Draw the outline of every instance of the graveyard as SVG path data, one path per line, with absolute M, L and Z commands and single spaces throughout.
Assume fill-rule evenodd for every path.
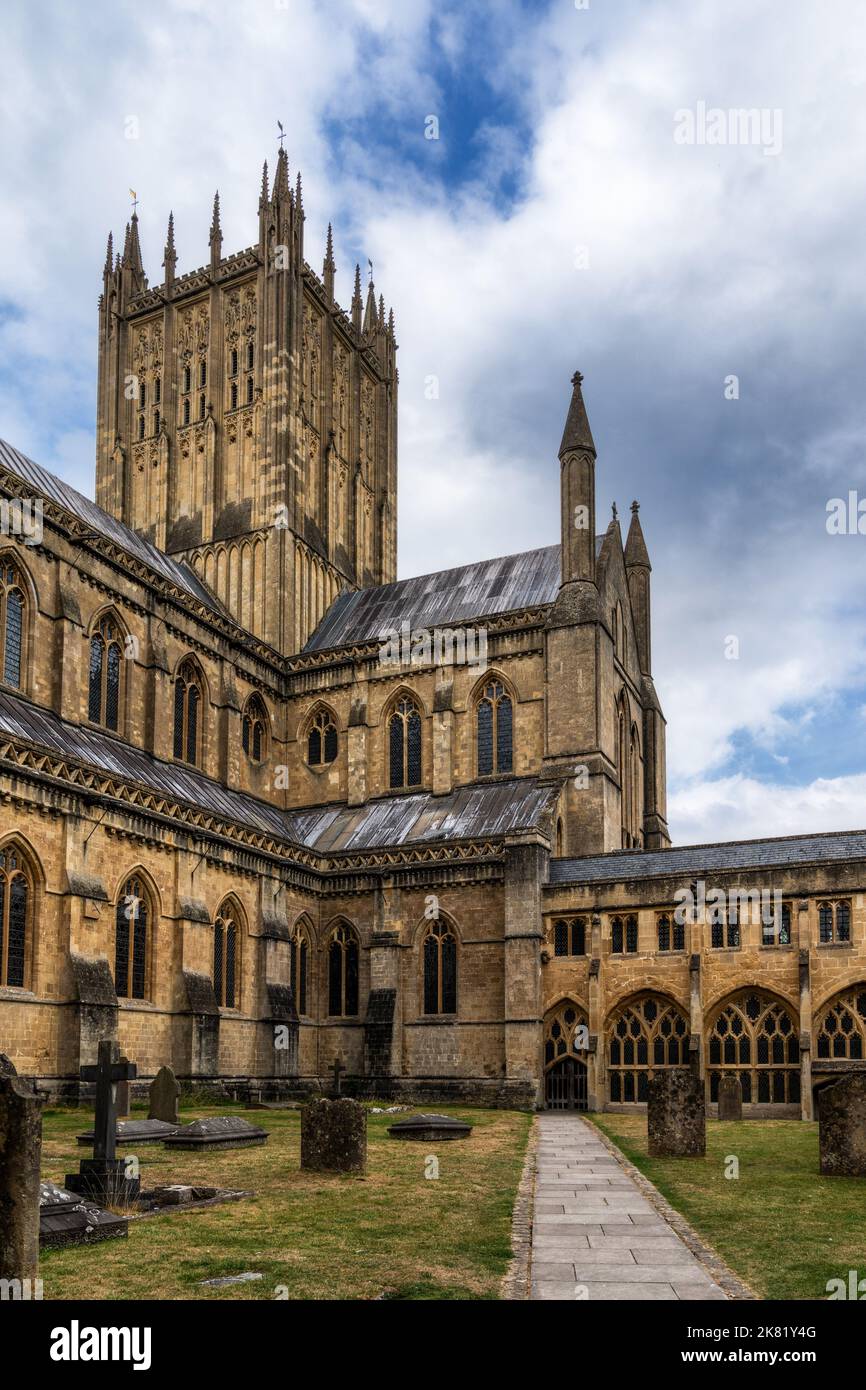
M 196 1184 L 255 1195 L 193 1210 L 174 1210 L 130 1220 L 127 1239 L 41 1252 L 39 1266 L 46 1299 L 483 1299 L 496 1298 L 511 1254 L 511 1217 L 531 1116 L 512 1112 L 450 1109 L 446 1113 L 473 1126 L 472 1143 L 447 1143 L 437 1149 L 439 1176 L 433 1181 L 425 1174 L 428 1146 L 396 1142 L 387 1132 L 399 1115 L 367 1112 L 367 1161 L 365 1174 L 301 1170 L 301 1121 L 299 1109 L 252 1111 L 228 1103 L 200 1105 L 184 1099 L 178 1116 L 183 1124 L 226 1116 L 266 1124 L 267 1144 L 200 1152 L 149 1145 L 139 1153 L 142 1187 Z M 43 1115 L 42 1176 L 60 1184 L 81 1162 L 80 1135 L 87 1110 L 49 1109 Z M 203 1286 L 203 1281 L 242 1274 L 260 1274 L 262 1278 L 223 1287 Z M 146 1119 L 147 1105 L 133 1106 L 131 1121 Z
M 843 1271 L 862 1268 L 866 1230 L 863 1177 L 825 1176 L 819 1170 L 819 1124 L 780 1120 L 737 1122 L 706 1121 L 706 1153 L 700 1156 L 650 1157 L 648 1151 L 647 1116 L 606 1113 L 588 1117 L 660 1191 L 761 1299 L 825 1299 L 828 1282 Z M 732 1157 L 738 1161 L 738 1176 L 733 1175 Z

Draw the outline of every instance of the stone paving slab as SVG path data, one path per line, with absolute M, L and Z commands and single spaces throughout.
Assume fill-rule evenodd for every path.
M 592 1127 L 578 1115 L 546 1113 L 540 1116 L 536 1190 L 533 1216 L 531 1298 L 537 1300 L 597 1301 L 634 1300 L 727 1300 L 727 1295 L 612 1154 Z

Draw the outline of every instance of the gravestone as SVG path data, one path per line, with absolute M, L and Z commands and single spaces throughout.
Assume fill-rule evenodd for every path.
M 179 1122 L 178 1111 L 178 1104 L 181 1088 L 172 1069 L 164 1065 L 156 1075 L 150 1086 L 148 1119 L 162 1121 L 177 1126 Z
M 96 1082 L 96 1097 L 93 1158 L 81 1160 L 79 1174 L 66 1175 L 65 1186 L 72 1192 L 91 1199 L 101 1205 L 129 1205 L 137 1199 L 140 1189 L 140 1177 L 127 1177 L 126 1162 L 116 1157 L 117 1120 L 116 1103 L 116 1090 L 118 1081 L 134 1079 L 137 1070 L 134 1064 L 120 1061 L 118 1043 L 108 1040 L 99 1042 L 97 1066 L 81 1068 L 81 1080 Z
M 225 1149 L 264 1145 L 270 1134 L 240 1117 L 215 1117 L 197 1121 L 179 1128 L 164 1140 L 165 1148 L 186 1150 Z
M 333 1097 L 338 1099 L 341 1095 L 341 1075 L 345 1068 L 344 1064 L 341 1057 L 337 1057 L 334 1061 L 333 1066 Z
M 454 1140 L 469 1137 L 472 1131 L 472 1125 L 452 1117 L 430 1113 L 413 1115 L 390 1126 L 388 1132 L 390 1136 L 396 1138 L 429 1142 Z
M 126 1239 L 128 1234 L 128 1223 L 126 1218 L 102 1209 L 92 1201 L 70 1192 L 50 1182 L 42 1182 L 40 1186 L 39 1209 L 39 1244 L 42 1249 L 91 1244 L 108 1239 Z
M 706 1149 L 705 1101 L 704 1082 L 688 1068 L 662 1068 L 654 1072 L 649 1083 L 647 1116 L 648 1128 L 648 1153 L 652 1157 L 704 1156 Z
M 742 1121 L 742 1090 L 740 1080 L 736 1074 L 723 1074 L 719 1081 L 718 1094 L 718 1120 L 723 1121 Z
M 116 1112 L 118 1119 L 128 1116 L 130 1112 L 130 1086 L 128 1078 L 122 1078 L 117 1082 L 116 1091 Z M 118 1060 L 118 1066 L 129 1066 L 129 1059 L 122 1055 Z
M 866 1177 L 866 1074 L 854 1073 L 818 1091 L 818 1100 L 820 1174 L 830 1176 L 845 1176 Z
M 366 1112 L 360 1102 L 343 1097 L 335 1099 L 316 1098 L 301 1109 L 301 1168 L 320 1171 L 351 1172 L 365 1173 L 367 1153 Z
M 0 1279 L 34 1280 L 38 1272 L 39 1226 L 39 1194 L 42 1124 L 42 1098 L 35 1095 L 27 1084 L 15 1075 L 0 1074 Z

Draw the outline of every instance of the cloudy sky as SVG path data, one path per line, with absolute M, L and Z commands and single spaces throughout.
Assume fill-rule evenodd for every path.
M 828 535 L 827 500 L 866 491 L 864 362 L 866 181 L 866 11 L 861 0 L 549 0 L 150 0 L 6 0 L 0 124 L 0 433 L 92 496 L 98 295 L 108 229 L 122 235 L 132 186 L 138 194 L 146 273 L 158 284 L 168 210 L 174 210 L 180 274 L 205 262 L 212 195 L 219 187 L 227 251 L 255 241 L 261 161 L 274 155 L 277 118 L 286 126 L 291 171 L 303 171 L 307 260 L 319 267 L 328 219 L 334 221 L 339 300 L 349 303 L 354 262 L 373 259 L 376 287 L 395 308 L 401 367 L 400 573 L 404 576 L 550 543 L 559 536 L 557 451 L 573 370 L 579 366 L 598 452 L 599 525 L 637 496 L 653 564 L 654 673 L 669 725 L 670 822 L 675 843 L 866 825 L 866 534 Z M 715 111 L 763 112 L 750 138 L 718 143 Z M 424 392 L 429 376 L 439 378 L 438 400 Z

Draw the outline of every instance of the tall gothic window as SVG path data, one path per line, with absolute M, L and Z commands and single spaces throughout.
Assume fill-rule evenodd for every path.
M 822 944 L 837 942 L 845 943 L 851 940 L 851 909 L 850 902 L 846 900 L 836 902 L 823 902 L 819 904 L 819 937 Z
M 309 726 L 307 736 L 307 761 L 312 768 L 332 763 L 337 758 L 338 744 L 337 729 L 332 715 L 326 710 L 319 710 L 314 715 Z
M 246 365 L 248 371 L 252 371 L 254 367 L 255 357 L 254 339 L 250 338 L 247 343 L 247 350 Z
M 328 947 L 328 1015 L 334 1017 L 353 1017 L 358 1014 L 359 1002 L 359 949 L 357 936 L 349 924 L 339 924 L 331 934 Z
M 843 993 L 827 1006 L 817 1025 L 817 1057 L 826 1059 L 833 1058 L 862 1061 L 866 1056 L 866 985 L 860 984 Z
M 685 924 L 678 921 L 674 914 L 673 919 L 668 913 L 658 915 L 657 923 L 658 950 L 662 952 L 675 951 L 683 951 L 685 947 Z
M 95 627 L 90 643 L 88 719 L 116 731 L 119 725 L 121 690 L 122 652 L 122 639 L 119 627 L 111 616 L 105 615 Z
M 239 931 L 235 910 L 228 901 L 218 911 L 214 924 L 213 959 L 213 984 L 218 1005 L 222 1008 L 235 1008 L 237 997 L 237 971 Z
M 0 565 L 0 638 L 2 642 L 2 678 L 4 683 L 15 688 L 21 688 L 24 637 L 25 591 L 16 565 L 4 559 Z
M 638 948 L 638 921 L 636 916 L 632 914 L 624 918 L 619 916 L 611 918 L 611 950 L 613 954 L 636 953 Z
M 722 1008 L 710 1032 L 708 1051 L 711 1101 L 717 1101 L 719 1081 L 722 1075 L 732 1071 L 740 1077 L 743 1103 L 774 1104 L 798 1103 L 800 1098 L 799 1043 L 795 1021 L 786 1005 L 756 991 L 744 991 Z
M 718 906 L 710 909 L 711 944 L 713 948 L 738 948 L 740 944 L 740 916 L 738 903 L 726 906 Z
M 586 954 L 586 919 L 582 917 L 577 917 L 572 919 L 557 919 L 554 924 L 554 956 L 582 956 Z
M 244 751 L 253 762 L 260 763 L 266 758 L 268 742 L 268 716 L 263 702 L 258 695 L 252 695 L 247 703 L 242 720 L 242 743 Z
M 144 999 L 146 995 L 147 938 L 149 923 L 148 901 L 142 880 L 134 874 L 125 882 L 116 910 L 115 957 L 115 986 L 118 997 Z
M 631 1103 L 647 1101 L 649 1081 L 653 1071 L 660 1068 L 686 1065 L 689 1057 L 689 1029 L 686 1017 L 676 1004 L 659 996 L 649 995 L 617 1010 L 611 1022 L 608 1046 L 610 1101 L 614 1103 Z
M 419 707 L 411 697 L 404 696 L 399 700 L 390 717 L 388 724 L 389 748 L 389 786 L 393 789 L 420 786 L 422 773 L 421 744 L 421 717 Z
M 290 983 L 297 1012 L 301 1015 L 307 1014 L 307 993 L 310 952 L 308 935 L 304 926 L 299 924 L 294 929 L 290 944 Z
M 791 945 L 791 907 L 789 902 L 783 902 L 779 914 L 774 913 L 771 921 L 762 921 L 762 945 L 767 946 L 779 945 L 786 946 Z
M 500 682 L 495 679 L 486 685 L 477 706 L 476 714 L 477 726 L 477 760 L 479 776 L 513 771 L 513 759 L 512 701 Z
M 0 986 L 24 988 L 25 982 L 27 936 L 30 917 L 31 884 L 21 854 L 14 846 L 8 845 L 0 853 Z
M 430 923 L 424 938 L 423 947 L 423 1013 L 428 1014 L 455 1014 L 457 1010 L 457 948 L 456 937 L 451 927 L 440 919 Z
M 202 701 L 201 683 L 195 664 L 188 659 L 182 663 L 175 680 L 174 709 L 174 758 L 198 766 L 200 751 L 200 713 Z

